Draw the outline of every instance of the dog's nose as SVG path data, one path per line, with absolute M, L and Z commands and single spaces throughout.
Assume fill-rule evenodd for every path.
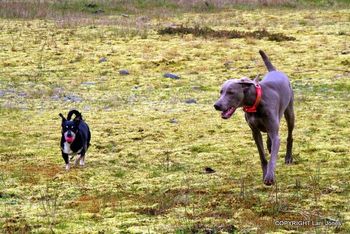
M 216 110 L 220 110 L 221 108 L 221 106 L 216 103 L 215 105 L 214 103 L 214 107 Z

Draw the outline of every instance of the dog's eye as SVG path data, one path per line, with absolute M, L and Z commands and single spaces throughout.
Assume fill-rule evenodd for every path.
M 229 95 L 233 95 L 235 93 L 231 91 L 228 91 L 227 94 Z

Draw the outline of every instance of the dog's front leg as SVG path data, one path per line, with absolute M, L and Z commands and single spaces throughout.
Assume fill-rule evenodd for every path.
M 80 166 L 84 166 L 85 164 L 85 150 L 84 148 L 81 152 L 80 161 L 79 162 Z
M 280 142 L 279 135 L 278 137 L 278 132 L 272 134 L 270 133 L 268 133 L 270 137 L 271 141 L 271 157 L 267 167 L 267 172 L 264 179 L 264 184 L 266 185 L 270 185 L 274 184 L 275 180 L 275 178 L 274 174 L 277 158 L 279 150 Z
M 62 156 L 65 162 L 66 167 L 65 165 L 66 170 L 69 170 L 70 168 L 70 166 L 68 154 L 67 154 L 62 151 Z
M 74 163 L 74 166 L 77 166 L 81 159 L 81 155 L 79 154 L 78 154 L 76 159 Z
M 252 129 L 252 134 L 254 139 L 257 146 L 257 147 L 259 154 L 261 162 L 261 165 L 263 173 L 263 178 L 264 180 L 267 170 L 267 165 L 268 163 L 266 159 L 264 150 L 262 136 L 259 130 L 255 129 Z

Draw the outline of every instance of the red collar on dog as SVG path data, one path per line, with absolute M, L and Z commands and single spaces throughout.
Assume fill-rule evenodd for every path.
M 254 104 L 252 105 L 254 106 L 243 106 L 243 111 L 249 113 L 255 113 L 257 108 L 260 103 L 262 95 L 262 90 L 260 84 L 256 83 L 258 84 L 255 84 L 256 94 L 256 99 Z

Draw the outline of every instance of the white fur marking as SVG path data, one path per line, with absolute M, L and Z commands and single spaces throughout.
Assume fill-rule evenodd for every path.
M 86 156 L 80 158 L 80 165 L 83 166 L 85 165 L 85 160 L 84 162 L 85 157 Z
M 69 155 L 73 153 L 73 152 L 70 147 L 72 145 L 67 142 L 64 142 L 63 153 L 64 151 L 64 153 Z
M 66 165 L 65 169 L 68 170 L 70 169 L 70 164 L 69 163 L 67 164 Z

